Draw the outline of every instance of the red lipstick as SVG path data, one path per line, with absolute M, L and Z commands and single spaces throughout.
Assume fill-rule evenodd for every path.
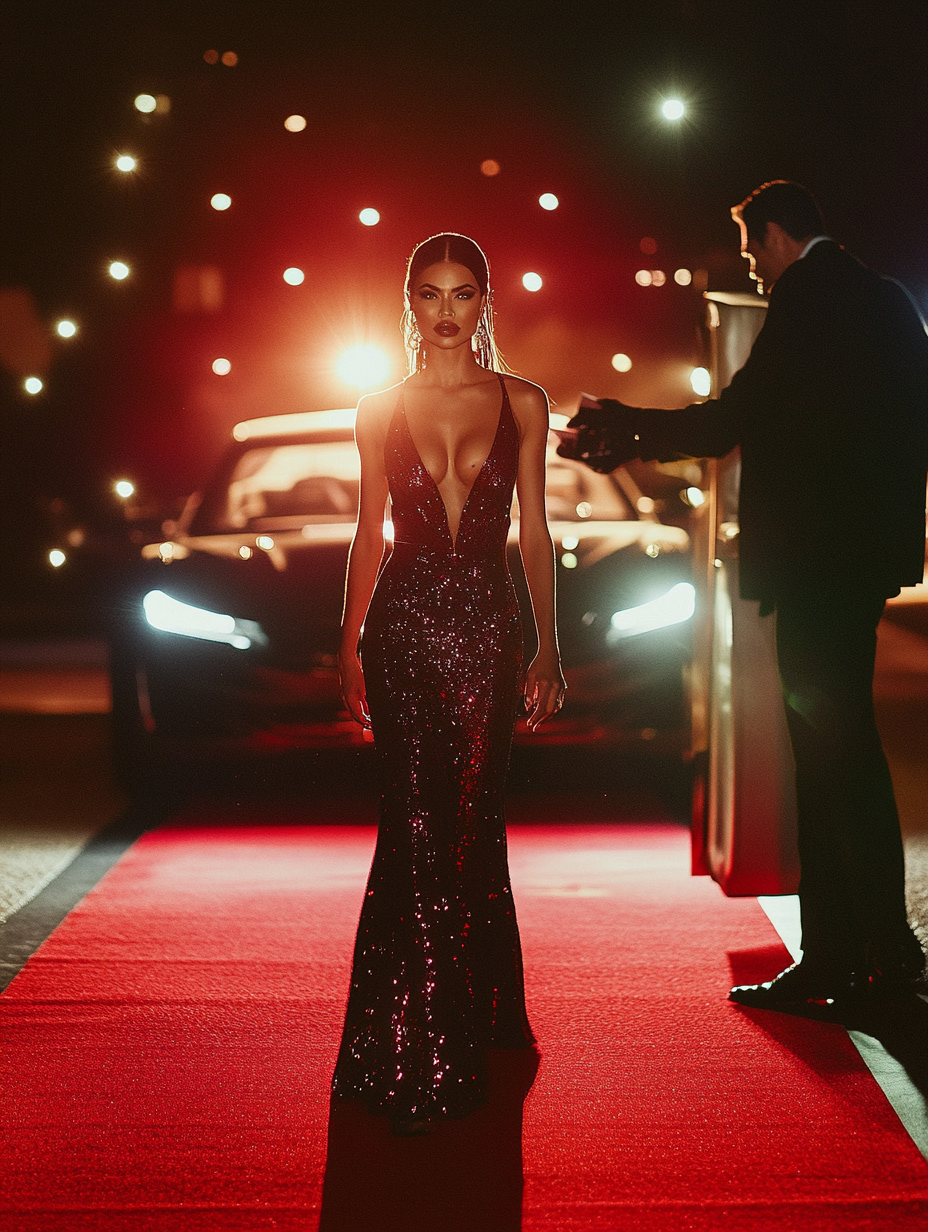
M 434 332 L 442 336 L 453 337 L 457 335 L 460 331 L 460 327 L 452 322 L 440 322 L 434 328 Z

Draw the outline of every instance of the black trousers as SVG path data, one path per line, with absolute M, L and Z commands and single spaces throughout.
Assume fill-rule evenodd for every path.
M 911 961 L 921 950 L 906 921 L 904 856 L 891 778 L 874 717 L 873 686 L 877 627 L 885 602 L 883 596 L 855 595 L 850 588 L 795 595 L 777 599 L 777 655 L 783 695 L 796 768 L 803 961 L 858 970 L 866 961 L 884 965 Z

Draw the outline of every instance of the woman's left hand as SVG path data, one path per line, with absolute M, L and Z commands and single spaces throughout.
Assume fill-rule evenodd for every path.
M 566 686 L 561 670 L 558 654 L 546 655 L 539 653 L 530 666 L 526 675 L 524 690 L 524 699 L 527 716 L 527 724 L 530 730 L 535 731 L 545 721 L 558 711 L 563 703 Z

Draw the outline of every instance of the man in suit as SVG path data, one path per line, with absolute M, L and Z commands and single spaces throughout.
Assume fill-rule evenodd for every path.
M 609 471 L 629 459 L 722 456 L 739 444 L 742 455 L 739 552 L 741 598 L 759 601 L 762 617 L 776 612 L 777 657 L 796 770 L 803 960 L 766 984 L 733 988 L 729 996 L 740 1004 L 790 1010 L 822 1002 L 856 1002 L 896 996 L 923 978 L 924 954 L 906 919 L 903 850 L 892 784 L 874 719 L 872 690 L 877 626 L 886 598 L 923 579 L 928 448 L 928 337 L 918 312 L 900 285 L 874 274 L 828 237 L 812 194 L 796 182 L 777 181 L 763 185 L 731 212 L 741 228 L 743 254 L 770 295 L 766 320 L 746 363 L 717 398 L 676 411 L 634 408 L 606 399 L 570 421 L 578 436 L 560 447 L 567 456 L 580 457 L 596 470 Z

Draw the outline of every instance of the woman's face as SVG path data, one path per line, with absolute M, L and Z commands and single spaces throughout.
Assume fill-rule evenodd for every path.
M 410 289 L 410 304 L 420 334 L 427 345 L 444 350 L 453 350 L 470 340 L 476 331 L 484 301 L 473 274 L 464 266 L 443 260 L 424 269 Z

